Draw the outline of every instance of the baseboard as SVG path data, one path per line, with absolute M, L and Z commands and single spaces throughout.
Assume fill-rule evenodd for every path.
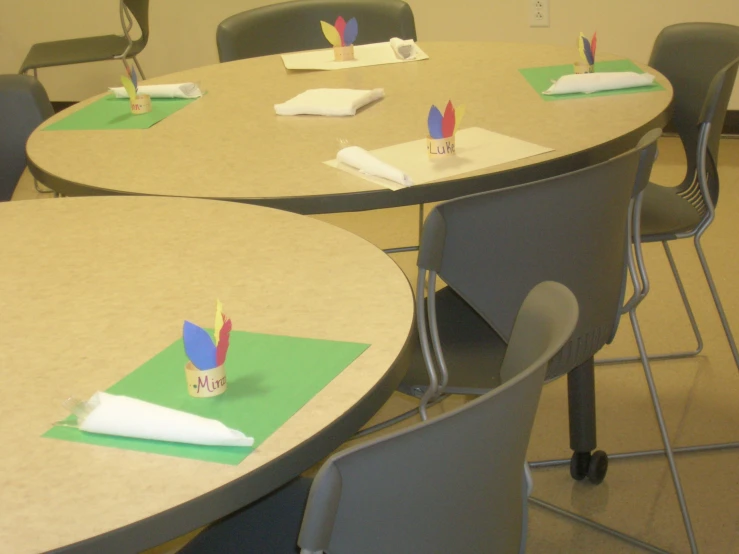
M 732 135 L 739 136 L 739 110 L 727 110 L 722 135 Z M 56 113 L 73 105 L 77 102 L 64 101 L 66 102 L 56 101 L 51 102 L 53 108 Z M 669 122 L 664 130 L 665 134 L 676 134 L 674 129 Z

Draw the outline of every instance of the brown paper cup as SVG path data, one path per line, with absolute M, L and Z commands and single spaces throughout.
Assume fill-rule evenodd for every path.
M 582 61 L 578 61 L 574 63 L 574 70 L 575 74 L 583 74 L 594 73 L 594 66 Z
M 427 136 L 427 150 L 430 159 L 439 159 L 455 155 L 456 153 L 455 135 L 447 138 L 435 139 Z
M 334 51 L 335 61 L 349 61 L 354 60 L 354 50 L 353 45 L 346 46 L 334 47 Z
M 224 364 L 209 370 L 199 370 L 189 361 L 185 367 L 188 392 L 191 396 L 198 398 L 203 398 L 217 396 L 226 391 L 227 382 Z
M 130 102 L 131 110 L 132 114 L 137 115 L 148 113 L 151 111 L 151 100 L 150 96 L 146 95 L 137 95 L 135 99 Z

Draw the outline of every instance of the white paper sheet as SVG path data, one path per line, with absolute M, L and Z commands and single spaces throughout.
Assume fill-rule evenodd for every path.
M 466 173 L 546 153 L 553 149 L 489 131 L 481 128 L 474 127 L 460 130 L 456 134 L 456 155 L 442 160 L 429 160 L 426 148 L 426 138 L 370 151 L 377 158 L 399 169 L 409 176 L 415 185 L 451 178 Z M 323 163 L 392 190 L 398 190 L 405 187 L 384 179 L 364 174 L 334 159 Z
M 365 45 L 354 46 L 354 52 L 355 60 L 338 62 L 334 60 L 334 54 L 332 46 L 325 49 L 292 53 L 282 55 L 282 59 L 286 69 L 295 70 L 336 70 L 377 65 L 397 63 L 408 63 L 428 59 L 428 55 L 416 44 L 415 49 L 415 58 L 407 60 L 399 59 L 389 42 Z

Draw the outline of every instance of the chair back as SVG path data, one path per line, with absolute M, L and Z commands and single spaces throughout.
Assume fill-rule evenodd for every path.
M 287 2 L 269 5 L 246 11 L 227 18 L 217 28 L 216 39 L 220 62 L 291 52 L 326 48 L 330 46 L 321 32 L 320 20 L 333 24 L 339 15 L 347 20 L 355 16 L 359 24 L 359 33 L 355 44 L 367 44 L 387 41 L 392 38 L 416 39 L 415 21 L 410 6 L 401 0 L 296 0 Z
M 2 126 L 0 133 L 0 201 L 10 200 L 17 184 L 26 166 L 26 141 L 35 128 L 54 113 L 46 92 L 38 80 L 26 75 L 0 75 L 0 119 Z
M 575 294 L 580 306 L 580 319 L 571 339 L 551 362 L 547 375 L 549 379 L 560 376 L 586 361 L 615 336 L 625 294 L 627 246 L 629 242 L 628 217 L 632 198 L 645 188 L 655 155 L 658 132 L 651 132 L 636 148 L 616 158 L 576 172 L 532 183 L 455 199 L 436 206 L 425 222 L 418 259 L 419 272 L 429 271 L 429 284 L 438 276 L 490 325 L 504 341 L 509 342 L 516 315 L 528 291 L 540 281 L 555 281 L 564 284 Z M 429 307 L 435 302 L 435 291 L 429 286 Z M 443 351 L 431 333 L 435 353 Z M 423 301 L 417 301 L 417 309 L 423 309 Z
M 126 6 L 136 20 L 141 30 L 141 37 L 134 41 L 133 40 L 134 48 L 138 54 L 147 44 L 149 36 L 149 0 L 122 0 L 124 5 Z
M 578 318 L 577 302 L 571 292 L 558 283 L 546 282 L 535 287 L 526 298 L 516 319 L 505 363 L 509 379 L 499 387 L 451 412 L 401 431 L 357 446 L 332 456 L 321 468 L 311 488 L 298 543 L 306 551 L 324 551 L 333 554 L 375 554 L 384 552 L 476 554 L 480 552 L 517 553 L 521 550 L 525 509 L 524 464 L 526 451 L 543 383 L 547 362 L 570 336 Z
M 663 73 L 669 80 L 674 89 L 673 110 L 671 122 L 681 139 L 687 160 L 686 176 L 679 186 L 682 191 L 694 186 L 696 178 L 700 117 L 708 97 L 711 83 L 716 75 L 739 56 L 739 26 L 717 23 L 682 23 L 666 27 L 662 30 L 655 41 L 648 65 Z M 718 162 L 719 142 L 728 104 L 734 85 L 737 69 L 736 65 L 727 69 L 726 84 L 712 111 L 712 123 L 708 141 L 709 171 L 713 172 L 709 179 L 711 194 L 716 202 L 718 197 L 718 178 L 715 167 Z

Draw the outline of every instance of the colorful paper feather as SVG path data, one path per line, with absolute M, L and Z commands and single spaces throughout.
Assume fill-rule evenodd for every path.
M 460 105 L 455 110 L 455 127 L 454 132 L 456 132 L 461 126 L 462 121 L 466 112 L 466 105 Z
M 597 32 L 594 32 L 594 33 L 591 39 L 590 43 L 591 53 L 594 60 L 596 55 L 597 39 Z
M 346 25 L 346 21 L 340 15 L 335 22 L 334 26 L 342 42 L 341 46 L 345 46 L 346 44 L 344 41 L 344 33 Z
M 129 97 L 129 99 L 133 101 L 137 95 L 136 89 L 133 84 L 132 80 L 127 76 L 122 76 L 121 81 Z
M 214 329 L 214 337 L 215 345 L 218 346 L 220 336 L 220 332 L 224 322 L 224 318 L 222 310 L 222 303 L 217 299 L 216 308 L 215 320 Z
M 428 125 L 429 135 L 431 138 L 438 139 L 443 138 L 443 117 L 441 113 L 437 107 L 432 105 L 428 117 Z
M 455 126 L 456 126 L 455 111 L 453 106 L 451 100 L 447 104 L 444 114 L 442 124 L 442 134 L 444 138 L 449 138 L 454 134 Z
M 338 47 L 342 46 L 342 39 L 339 34 L 336 28 L 328 23 L 321 21 L 321 25 L 323 33 L 326 38 L 334 47 Z
M 358 34 L 358 24 L 356 18 L 351 18 L 346 24 L 343 34 L 343 44 L 346 46 L 353 45 L 357 38 Z
M 229 338 L 232 327 L 232 323 L 230 319 L 225 319 L 224 315 L 225 320 L 219 332 L 219 340 L 216 352 L 216 362 L 218 367 L 225 363 L 227 353 L 229 346 Z
M 347 46 L 352 45 L 355 41 L 358 35 L 358 25 L 356 18 L 352 18 L 347 22 L 340 15 L 333 25 L 321 20 L 321 25 L 323 33 L 326 38 L 334 47 Z
M 580 34 L 578 41 L 578 47 L 581 58 L 589 65 L 594 65 L 594 55 L 590 43 L 583 33 Z
M 216 347 L 207 331 L 190 322 L 185 321 L 183 327 L 183 341 L 186 355 L 195 367 L 200 370 L 207 370 L 217 367 L 217 362 Z

